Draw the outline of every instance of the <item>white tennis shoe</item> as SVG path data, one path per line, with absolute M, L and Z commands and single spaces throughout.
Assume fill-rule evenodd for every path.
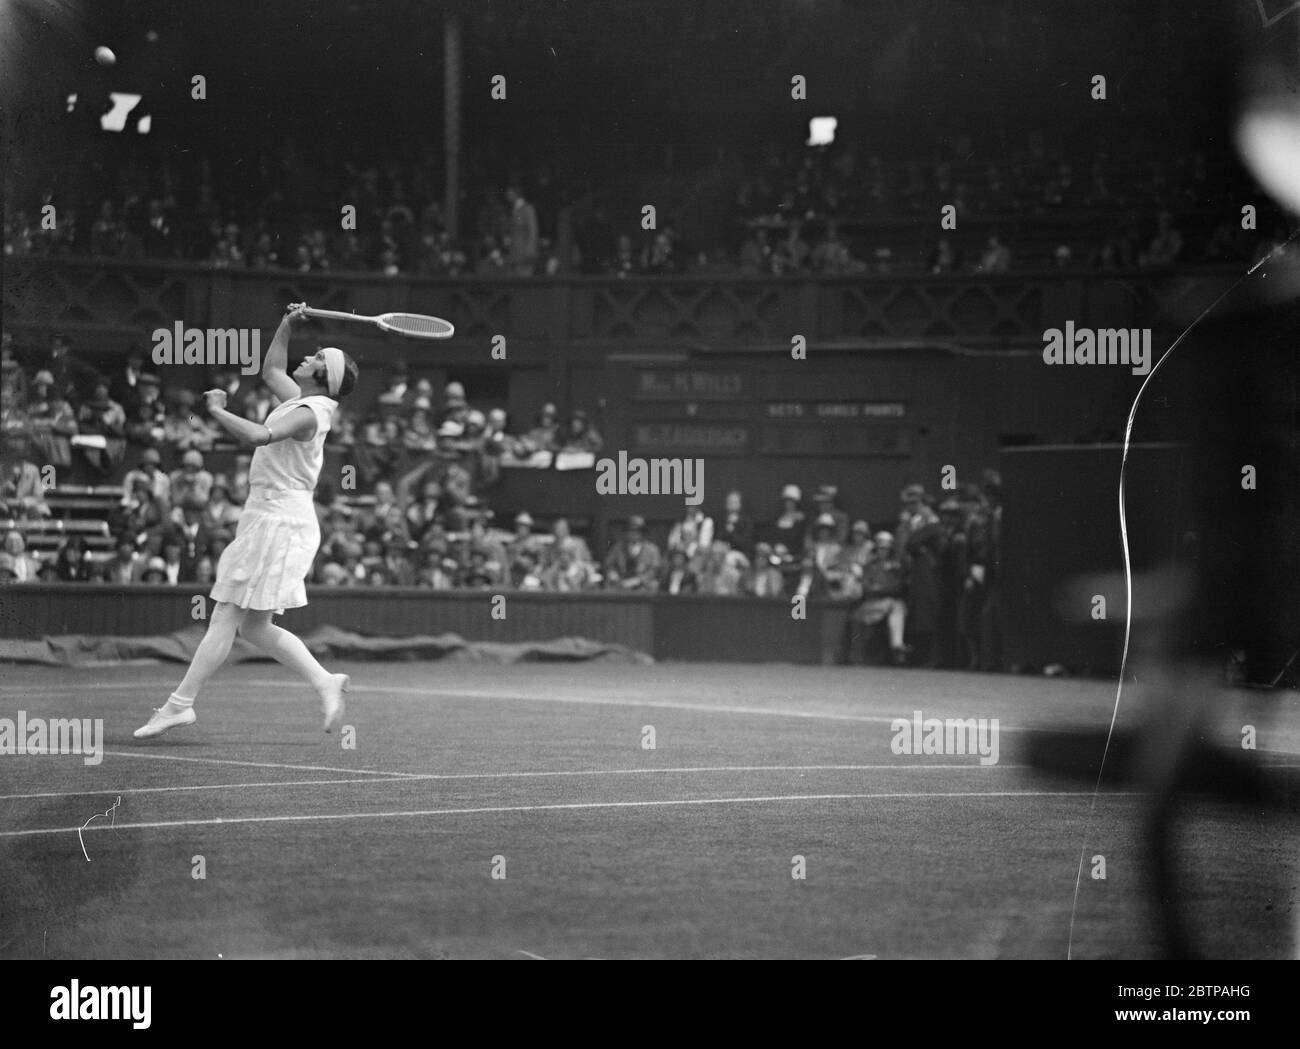
M 335 674 L 330 676 L 330 682 L 320 692 L 322 699 L 322 709 L 324 716 L 324 723 L 323 728 L 326 733 L 331 733 L 335 725 L 342 720 L 345 706 L 343 696 L 350 688 L 350 676 L 345 674 Z
M 164 714 L 162 708 L 156 708 L 154 713 L 146 724 L 132 733 L 134 737 L 140 739 L 155 737 L 175 727 L 193 724 L 197 720 L 193 708 L 186 708 L 176 714 Z

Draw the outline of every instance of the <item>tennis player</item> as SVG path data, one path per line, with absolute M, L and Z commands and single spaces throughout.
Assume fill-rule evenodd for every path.
M 292 330 L 306 321 L 304 304 L 291 304 L 282 320 L 264 358 L 261 376 L 280 402 L 261 425 L 238 417 L 226 409 L 226 391 L 215 389 L 204 394 L 211 415 L 232 437 L 255 446 L 249 472 L 249 493 L 234 539 L 221 556 L 210 595 L 216 603 L 207 630 L 180 685 L 134 737 L 145 739 L 196 721 L 194 703 L 205 683 L 226 661 L 237 632 L 304 678 L 321 697 L 325 732 L 330 732 L 342 719 L 349 676 L 327 672 L 298 637 L 272 623 L 272 615 L 307 604 L 304 582 L 320 544 L 320 531 L 312 497 L 323 462 L 323 446 L 337 400 L 354 388 L 359 368 L 341 349 L 329 346 L 303 359 L 291 375 L 286 371 Z

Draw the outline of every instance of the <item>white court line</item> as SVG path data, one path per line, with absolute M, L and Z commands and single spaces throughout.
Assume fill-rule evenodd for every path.
M 1010 791 L 1006 792 L 961 792 L 871 793 L 763 796 L 691 799 L 642 800 L 609 802 L 589 802 L 374 812 L 199 819 L 130 823 L 124 823 L 120 829 L 162 829 L 184 827 L 297 822 L 309 822 L 461 815 L 471 815 L 657 807 L 749 804 L 800 801 L 869 800 L 909 800 L 935 798 L 1023 798 L 1035 797 L 1093 798 L 1093 792 Z M 0 838 L 76 832 L 79 828 L 73 827 L 0 831 Z M 1143 792 L 1116 792 L 1103 795 L 1107 797 L 1140 796 Z
M 900 717 L 910 722 L 912 711 L 896 715 L 859 715 L 774 708 L 716 704 L 698 704 L 656 699 L 619 699 L 603 697 L 556 696 L 494 690 L 484 691 L 457 689 L 431 689 L 408 686 L 353 686 L 349 694 L 362 693 L 409 695 L 433 698 L 459 698 L 503 700 L 633 708 L 654 708 L 680 710 L 690 712 L 726 713 L 881 724 L 890 724 Z M 258 679 L 245 683 L 251 687 L 298 687 L 294 683 Z M 1003 731 L 1024 731 L 1018 727 L 1001 725 Z
M 206 763 L 263 768 L 274 768 L 303 771 L 353 773 L 359 775 L 366 775 L 405 778 L 420 775 L 386 770 L 353 769 L 336 767 L 247 761 L 238 760 L 149 753 L 143 752 L 126 752 L 104 751 L 105 756 L 199 763 Z
M 91 796 L 101 794 L 136 794 L 247 788 L 288 787 L 353 784 L 362 785 L 420 780 L 437 781 L 528 778 L 594 777 L 598 776 L 749 772 L 830 771 L 890 771 L 924 769 L 1025 769 L 1027 765 L 1005 764 L 986 766 L 969 763 L 961 764 L 821 765 L 781 766 L 728 766 L 645 769 L 573 770 L 445 774 L 418 774 L 402 773 L 380 778 L 250 782 L 150 787 L 120 788 L 79 791 L 0 795 L 0 801 Z
M 911 719 L 912 710 L 896 715 L 860 715 L 735 705 L 683 703 L 669 700 L 647 699 L 628 700 L 599 697 L 578 697 L 556 696 L 494 690 L 432 689 L 407 686 L 359 686 L 353 683 L 348 694 L 390 694 L 453 699 L 459 698 L 560 703 L 583 705 L 665 709 L 711 713 L 725 713 L 879 724 L 890 724 L 897 718 Z M 143 683 L 124 683 L 120 685 L 77 686 L 76 691 L 98 690 L 107 691 L 156 688 L 156 682 Z M 291 681 L 254 679 L 240 684 L 261 688 L 304 688 L 301 683 Z M 32 689 L 0 687 L 0 696 L 9 691 L 29 695 L 67 695 L 68 689 Z M 1017 732 L 1026 730 L 1018 726 L 1001 725 L 1002 731 Z

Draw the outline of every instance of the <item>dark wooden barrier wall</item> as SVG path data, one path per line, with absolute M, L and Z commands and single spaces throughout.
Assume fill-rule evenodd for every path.
M 707 597 L 646 597 L 616 594 L 546 594 L 507 591 L 506 619 L 492 619 L 490 592 L 437 592 L 404 588 L 382 589 L 312 587 L 307 607 L 288 612 L 282 620 L 287 628 L 303 633 L 327 624 L 366 635 L 458 634 L 467 640 L 521 642 L 575 636 L 625 645 L 664 660 L 814 663 L 833 662 L 844 619 L 843 609 L 827 602 L 809 602 L 807 620 L 792 620 L 789 601 Z M 118 586 L 71 584 L 31 584 L 0 588 L 0 638 L 29 640 L 64 634 L 145 636 L 172 632 L 192 625 L 192 598 L 207 591 L 200 586 Z

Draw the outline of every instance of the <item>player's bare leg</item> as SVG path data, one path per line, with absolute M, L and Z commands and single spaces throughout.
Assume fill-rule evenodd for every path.
M 240 634 L 282 664 L 296 671 L 321 697 L 325 731 L 329 733 L 342 718 L 344 710 L 343 693 L 349 690 L 350 678 L 345 674 L 332 674 L 325 670 L 296 635 L 273 624 L 271 611 L 250 611 L 244 620 Z
M 206 632 L 195 653 L 185 677 L 163 706 L 156 709 L 149 721 L 132 734 L 137 738 L 151 738 L 172 728 L 192 724 L 196 721 L 193 704 L 204 684 L 226 661 L 240 626 L 244 620 L 247 610 L 226 602 L 217 602 Z

